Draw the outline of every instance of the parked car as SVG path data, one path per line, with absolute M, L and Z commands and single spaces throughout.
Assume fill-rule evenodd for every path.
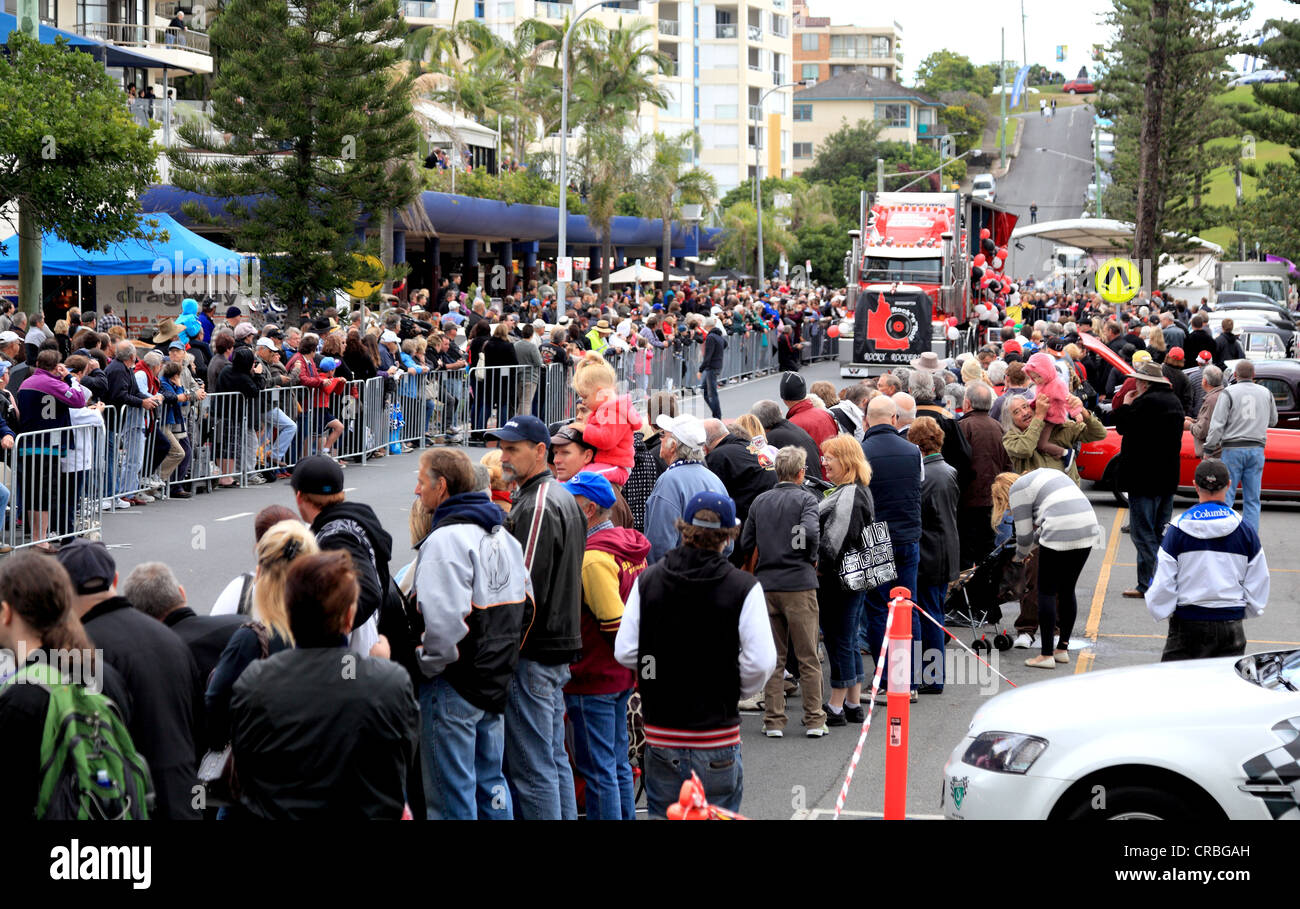
M 1279 649 L 1243 656 L 1142 665 L 1068 676 L 1027 685 L 999 694 L 977 711 L 965 736 L 952 751 L 942 773 L 941 810 L 949 819 L 1157 819 L 1186 821 L 1300 819 L 1300 766 L 1293 748 L 1300 729 L 1300 650 Z
M 1261 493 L 1263 497 L 1275 499 L 1300 499 L 1300 360 L 1273 359 L 1256 361 L 1256 380 L 1274 394 L 1279 412 L 1278 426 L 1267 431 L 1265 450 L 1266 457 Z M 1083 445 L 1076 464 L 1081 478 L 1110 489 L 1119 504 L 1127 505 L 1127 495 L 1115 487 L 1121 439 L 1115 428 L 1109 428 L 1106 438 Z M 1185 431 L 1180 454 L 1179 492 L 1194 496 L 1193 478 L 1198 462 L 1191 433 Z M 1131 369 L 1115 352 L 1091 335 L 1083 335 L 1080 342 L 1114 366 L 1127 372 Z
M 972 187 L 972 191 L 971 195 L 975 198 L 991 203 L 995 201 L 996 195 L 996 182 L 994 178 L 991 174 L 979 174 L 974 177 Z
M 1063 84 L 1062 91 L 1070 95 L 1095 93 L 1097 90 L 1096 86 L 1091 80 L 1085 79 L 1074 79 Z
M 1238 335 L 1248 357 L 1252 359 L 1270 359 L 1290 356 L 1294 351 L 1295 324 L 1289 320 L 1285 320 L 1273 314 L 1250 310 L 1239 311 L 1213 312 L 1209 314 L 1207 325 L 1212 335 L 1217 338 L 1221 333 L 1223 319 L 1231 318 L 1234 322 L 1234 333 Z
M 1216 301 L 1213 305 L 1213 310 L 1246 309 L 1273 312 L 1293 320 L 1297 315 L 1287 308 L 1285 301 L 1279 302 L 1264 294 L 1245 291 L 1221 291 L 1216 294 Z

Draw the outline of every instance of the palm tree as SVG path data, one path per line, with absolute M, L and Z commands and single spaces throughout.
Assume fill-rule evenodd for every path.
M 611 231 L 619 200 L 633 183 L 636 164 L 644 153 L 645 139 L 628 139 L 626 128 L 631 118 L 625 114 L 607 123 L 593 123 L 585 130 L 578 156 L 588 189 L 586 201 L 588 221 L 599 240 L 603 267 L 601 297 L 605 298 L 609 289 L 608 281 L 613 253 Z
M 571 106 L 574 122 L 582 125 L 604 123 L 624 113 L 634 114 L 646 101 L 662 109 L 668 105 L 668 95 L 656 86 L 652 72 L 671 73 L 672 60 L 645 39 L 653 26 L 642 19 L 624 28 L 621 17 L 618 26 L 611 30 L 599 25 L 591 30 L 593 39 L 580 45 L 571 62 L 572 98 Z
M 662 245 L 663 259 L 659 264 L 663 274 L 661 289 L 666 294 L 669 288 L 668 258 L 671 253 L 672 221 L 681 217 L 680 207 L 683 203 L 704 205 L 710 211 L 716 203 L 717 187 L 714 177 L 706 171 L 696 167 L 682 171 L 688 160 L 687 150 L 698 145 L 698 136 L 692 132 L 671 139 L 662 133 L 654 133 L 648 167 L 635 181 L 636 195 L 643 211 L 662 220 L 663 232 Z
M 530 19 L 518 24 L 513 42 L 502 43 L 505 66 L 513 82 L 513 115 L 510 127 L 512 153 L 517 161 L 524 158 L 528 144 L 533 138 L 533 128 L 540 114 L 542 121 L 546 122 L 545 112 L 550 108 L 559 108 L 556 102 L 559 73 L 557 67 L 543 63 L 548 54 L 557 59 L 563 36 L 562 29 L 537 19 Z
M 719 261 L 747 270 L 753 265 L 753 271 L 757 274 L 757 220 L 755 206 L 749 202 L 738 202 L 727 209 L 723 216 L 724 233 L 718 252 Z M 786 254 L 796 245 L 796 240 L 784 227 L 778 224 L 770 211 L 765 211 L 763 215 L 763 235 L 765 256 L 770 252 L 775 254 L 773 258 Z

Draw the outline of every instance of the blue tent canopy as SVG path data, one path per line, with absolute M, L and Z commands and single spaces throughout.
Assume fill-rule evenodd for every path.
M 165 62 L 138 51 L 99 41 L 64 30 L 41 24 L 38 32 L 40 44 L 54 44 L 58 38 L 64 38 L 72 49 L 90 53 L 107 67 L 136 67 L 154 69 L 172 69 L 193 72 L 188 68 Z M 18 30 L 17 17 L 12 14 L 0 12 L 0 45 L 6 44 L 11 33 Z
M 142 232 L 167 233 L 167 241 L 130 238 L 109 246 L 104 252 L 96 252 L 72 245 L 49 233 L 44 236 L 42 246 L 42 269 L 44 274 L 54 276 L 99 275 L 140 275 L 166 272 L 179 275 L 200 274 L 239 275 L 242 256 L 187 229 L 167 213 L 145 213 L 140 216 Z M 0 276 L 11 277 L 18 275 L 18 236 L 14 235 L 3 241 L 5 249 L 0 256 Z

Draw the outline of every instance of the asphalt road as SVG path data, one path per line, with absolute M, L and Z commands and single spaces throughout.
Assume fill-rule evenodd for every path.
M 270 486 L 200 495 L 187 502 L 158 503 L 105 517 L 103 538 L 112 549 L 122 576 L 142 561 L 163 560 L 172 566 L 197 610 L 205 613 L 230 578 L 252 567 L 252 523 L 254 512 L 270 503 L 294 504 L 287 481 Z M 1017 685 L 1159 659 L 1165 628 L 1152 622 L 1141 601 L 1122 599 L 1119 593 L 1135 581 L 1135 550 L 1128 535 L 1118 532 L 1125 516 L 1107 492 L 1089 491 L 1107 537 L 1107 549 L 1092 551 L 1077 588 L 1080 612 L 1073 637 L 1082 647 L 1071 664 L 1049 672 L 1023 666 L 1030 651 L 993 652 L 990 663 Z M 789 720 L 785 739 L 763 738 L 760 713 L 745 714 L 742 723 L 745 788 L 743 813 L 754 818 L 829 818 L 862 727 L 838 727 L 823 739 L 808 739 L 802 735 L 797 695 L 787 705 Z M 942 764 L 965 732 L 977 708 L 1008 687 L 950 642 L 948 683 L 942 696 L 927 696 L 911 708 L 907 812 L 914 817 L 937 816 Z M 1299 505 L 1264 505 L 1261 528 L 1272 572 L 1272 596 L 1264 617 L 1246 622 L 1252 650 L 1280 644 L 1300 645 L 1300 621 L 1293 606 L 1300 596 L 1300 553 L 1291 535 Z M 395 541 L 394 569 L 411 560 L 405 520 L 415 484 L 416 455 L 405 455 L 347 468 L 348 496 L 374 506 Z M 880 816 L 884 787 L 884 707 L 876 711 L 846 804 L 847 818 Z M 734 417 L 763 397 L 776 398 L 777 376 L 720 390 L 725 417 Z M 838 366 L 826 362 L 804 369 L 809 382 L 823 377 L 838 384 Z M 967 629 L 953 629 L 959 639 L 969 643 L 973 634 Z M 1124 709 L 1122 704 L 1097 704 L 1098 711 Z M 1016 616 L 1013 606 L 1002 624 L 1008 629 Z M 706 413 L 701 401 L 693 399 L 695 412 Z M 1178 499 L 1176 513 L 1191 502 Z M 473 458 L 483 450 L 469 449 Z
M 998 181 L 997 203 L 1020 216 L 1020 226 L 1029 224 L 1029 205 L 1037 201 L 1039 222 L 1078 218 L 1083 208 L 1087 186 L 1092 180 L 1091 149 L 1092 105 L 1059 107 L 1055 117 L 1045 118 L 1035 112 L 1019 116 L 1023 133 L 1019 155 L 1013 161 L 1007 175 Z M 1023 251 L 1011 247 L 1007 273 L 1019 277 L 1033 276 L 1040 279 L 1050 275 L 1053 243 L 1026 238 Z

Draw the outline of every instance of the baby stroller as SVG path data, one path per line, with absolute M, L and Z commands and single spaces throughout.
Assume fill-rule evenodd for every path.
M 972 649 L 990 651 L 995 647 L 1001 652 L 1012 648 L 1015 636 L 1002 631 L 999 624 L 1003 618 L 1001 604 L 1018 600 L 1023 590 L 1023 563 L 1013 563 L 1016 547 L 1013 538 L 988 555 L 977 565 L 964 571 L 950 584 L 945 609 L 945 624 L 968 627 L 972 633 Z M 995 633 L 991 641 L 979 629 L 986 625 L 992 626 Z

